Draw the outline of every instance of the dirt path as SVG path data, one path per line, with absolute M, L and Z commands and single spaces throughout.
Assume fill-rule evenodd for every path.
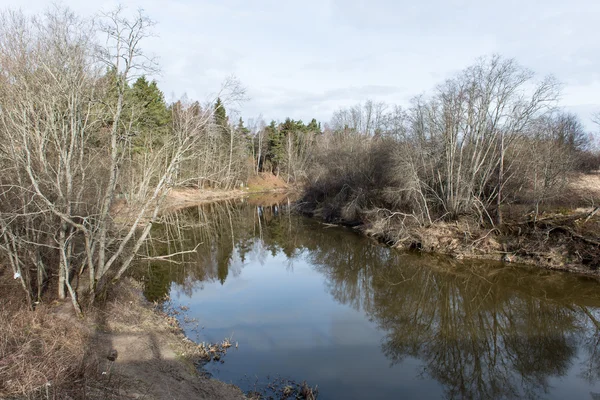
M 140 284 L 127 278 L 115 288 L 110 301 L 88 318 L 88 326 L 94 327 L 90 337 L 90 348 L 96 361 L 96 389 L 90 389 L 96 398 L 190 399 L 215 399 L 229 400 L 246 398 L 238 387 L 199 375 L 195 365 L 197 345 L 185 338 L 175 319 L 155 310 L 153 306 L 144 299 Z

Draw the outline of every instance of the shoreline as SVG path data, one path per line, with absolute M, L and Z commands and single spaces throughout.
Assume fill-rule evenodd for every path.
M 21 399 L 45 399 L 49 398 L 102 400 L 107 399 L 142 399 L 155 400 L 170 399 L 185 400 L 190 399 L 241 400 L 247 398 L 239 387 L 203 375 L 197 366 L 205 363 L 212 348 L 196 344 L 186 337 L 176 318 L 161 308 L 161 304 L 149 302 L 143 295 L 143 283 L 128 277 L 121 280 L 108 290 L 106 300 L 98 300 L 94 306 L 88 308 L 83 318 L 78 317 L 69 300 L 42 303 L 32 311 L 18 304 L 13 280 L 4 279 L 0 281 L 3 287 L 10 289 L 12 294 L 3 298 L 4 303 L 0 303 L 0 316 L 5 322 L 0 328 L 5 340 L 0 347 L 0 398 Z
M 297 190 L 288 187 L 281 188 L 258 190 L 229 190 L 225 191 L 196 189 L 190 188 L 174 188 L 167 196 L 161 214 L 170 213 L 175 212 L 184 208 L 196 206 L 229 200 L 233 200 L 243 198 L 251 198 L 258 197 L 260 201 L 262 197 L 281 197 L 281 199 L 294 194 Z
M 143 294 L 143 284 L 130 278 L 126 278 L 115 287 L 103 310 L 96 311 L 96 316 L 103 315 L 97 329 L 90 337 L 90 342 L 96 350 L 96 355 L 106 366 L 100 373 L 102 378 L 120 382 L 119 393 L 122 398 L 177 399 L 187 399 L 192 398 L 226 400 L 246 399 L 244 393 L 236 386 L 205 376 L 198 371 L 198 365 L 207 360 L 207 351 L 204 346 L 196 344 L 186 337 L 176 318 L 170 313 L 162 309 L 160 304 L 153 304 L 146 300 Z M 105 359 L 112 354 L 118 354 L 114 360 Z
M 143 295 L 143 284 L 131 278 L 124 278 L 109 289 L 105 298 L 86 310 L 83 318 L 78 318 L 69 299 L 39 304 L 32 312 L 21 303 L 21 289 L 11 275 L 0 272 L 0 287 L 7 295 L 0 298 L 0 316 L 10 322 L 4 327 L 11 342 L 11 348 L 0 349 L 0 374 L 0 393 L 0 398 L 46 398 L 50 396 L 54 398 L 120 399 L 125 398 L 164 399 L 200 399 L 233 400 L 248 398 L 239 387 L 202 375 L 197 366 L 208 361 L 215 348 L 217 353 L 224 352 L 223 345 L 198 345 L 186 337 L 176 318 L 150 302 Z M 185 207 L 227 200 L 264 196 L 273 201 L 294 191 L 287 187 L 224 191 L 178 188 L 167 198 L 162 213 L 173 212 Z M 19 373 L 3 369 L 3 353 L 7 361 L 13 358 L 24 359 Z M 33 340 L 45 349 L 46 363 L 37 363 L 38 353 L 29 353 L 29 345 Z M 128 212 L 123 206 L 118 212 Z M 3 385 L 4 376 L 8 385 Z
M 107 299 L 88 310 L 83 320 L 77 318 L 69 300 L 42 305 L 28 317 L 33 319 L 41 313 L 53 324 L 68 325 L 67 331 L 85 339 L 70 345 L 79 347 L 76 355 L 83 368 L 76 383 L 66 381 L 62 385 L 57 383 L 54 391 L 65 387 L 71 398 L 77 398 L 83 392 L 85 398 L 96 399 L 112 398 L 181 399 L 191 398 L 225 400 L 248 398 L 239 387 L 204 376 L 198 371 L 198 365 L 207 361 L 207 348 L 197 344 L 187 338 L 177 320 L 156 303 L 152 304 L 143 296 L 143 283 L 126 277 L 108 292 Z M 577 274 L 598 279 L 600 273 L 599 269 L 572 262 L 567 251 L 574 243 L 584 249 L 600 251 L 594 240 L 582 234 L 582 227 L 593 233 L 600 225 L 600 215 L 589 210 L 571 211 L 565 214 L 552 214 L 533 222 L 524 221 L 492 230 L 480 228 L 472 221 L 438 222 L 428 227 L 411 227 L 402 229 L 390 219 L 383 225 L 384 218 L 372 218 L 359 224 L 334 221 L 338 225 L 350 227 L 364 235 L 391 247 L 404 250 L 411 249 L 455 258 L 461 260 L 494 260 Z M 274 190 L 250 191 L 210 191 L 194 189 L 176 189 L 174 197 L 168 200 L 168 213 L 187 207 L 226 200 L 264 195 L 268 201 L 275 202 L 293 192 L 289 187 Z M 298 209 L 310 218 L 327 222 L 314 211 Z M 548 247 L 533 253 L 528 245 L 535 247 L 541 243 Z M 11 286 L 15 281 L 4 277 Z
M 458 260 L 489 260 L 512 264 L 519 264 L 595 278 L 600 278 L 600 244 L 596 243 L 595 238 L 583 235 L 575 231 L 583 220 L 591 230 L 600 226 L 600 218 L 591 210 L 573 211 L 567 215 L 553 214 L 536 222 L 532 221 L 515 222 L 501 227 L 488 229 L 478 227 L 476 223 L 464 219 L 453 222 L 435 222 L 427 227 L 396 225 L 383 218 L 374 218 L 362 221 L 328 221 L 320 216 L 317 211 L 303 209 L 302 214 L 325 223 L 351 228 L 363 235 L 392 248 L 406 251 L 410 250 L 451 257 Z M 546 224 L 546 229 L 539 228 L 542 223 Z
M 447 256 L 460 260 L 489 260 L 515 264 L 520 264 L 592 277 L 600 277 L 600 244 L 594 244 L 595 239 L 578 234 L 575 230 L 580 229 L 584 220 L 589 232 L 596 227 L 600 230 L 600 213 L 594 213 L 594 208 L 570 210 L 567 214 L 550 214 L 536 221 L 528 220 L 508 223 L 501 227 L 489 229 L 479 227 L 475 222 L 464 219 L 453 222 L 434 222 L 431 226 L 402 228 L 382 218 L 362 221 L 326 221 L 312 210 L 299 208 L 300 212 L 307 216 L 324 222 L 352 228 L 363 234 L 391 247 L 403 250 L 418 250 L 423 252 Z M 166 212 L 173 212 L 186 207 L 221 201 L 259 196 L 271 202 L 299 193 L 294 188 L 286 187 L 260 190 L 211 191 L 196 189 L 177 188 L 167 200 Z M 569 251 L 580 253 L 587 251 L 587 260 L 580 255 L 577 261 Z M 543 224 L 555 224 L 545 230 L 539 227 Z M 558 230 L 551 239 L 548 230 Z
M 573 231 L 584 221 L 592 231 L 594 227 L 600 228 L 600 213 L 594 213 L 595 208 L 570 210 L 566 215 L 558 213 L 548 215 L 535 221 L 530 220 L 508 223 L 501 227 L 489 229 L 479 227 L 475 222 L 464 219 L 453 222 L 435 222 L 429 227 L 420 227 L 400 228 L 392 223 L 384 222 L 385 218 L 362 221 L 327 221 L 313 211 L 300 208 L 301 213 L 311 218 L 336 225 L 349 227 L 379 242 L 400 250 L 416 250 L 428 253 L 447 256 L 460 260 L 488 260 L 514 264 L 522 264 L 556 271 L 567 272 L 585 276 L 600 278 L 600 243 L 595 244 L 594 236 L 590 238 Z M 235 199 L 259 197 L 259 201 L 276 202 L 282 198 L 299 194 L 297 189 L 286 187 L 251 191 L 247 190 L 215 191 L 195 189 L 177 188 L 167 200 L 166 212 L 173 212 L 188 207 Z M 539 230 L 539 224 L 567 222 L 566 226 L 556 224 L 549 230 L 560 230 L 550 238 L 547 230 Z M 575 252 L 588 251 L 586 260 L 579 254 L 579 260 L 573 258 L 569 245 L 575 245 Z

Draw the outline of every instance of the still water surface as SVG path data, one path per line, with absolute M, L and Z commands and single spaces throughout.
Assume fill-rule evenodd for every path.
M 173 215 L 170 223 L 157 228 L 152 253 L 159 255 L 197 248 L 193 253 L 180 256 L 179 263 L 152 263 L 144 267 L 147 282 L 146 297 L 155 300 L 169 293 L 175 306 L 189 306 L 187 317 L 199 320 L 199 330 L 192 323 L 184 324 L 189 338 L 199 341 L 218 342 L 229 336 L 240 348 L 231 348 L 221 362 L 211 362 L 204 368 L 216 378 L 239 385 L 243 390 L 259 389 L 278 376 L 318 385 L 320 399 L 499 398 L 600 399 L 600 283 L 570 275 L 492 263 L 459 262 L 443 258 L 395 251 L 378 245 L 348 229 L 330 227 L 288 212 L 287 204 L 262 205 L 247 200 L 185 209 Z

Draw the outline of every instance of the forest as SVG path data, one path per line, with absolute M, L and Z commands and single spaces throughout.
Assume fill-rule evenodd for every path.
M 263 173 L 275 174 L 302 191 L 301 207 L 329 221 L 356 224 L 370 219 L 397 220 L 402 229 L 472 216 L 480 226 L 502 226 L 504 210 L 518 204 L 524 212 L 538 214 L 542 206 L 590 201 L 593 207 L 593 199 L 574 200 L 566 189 L 574 173 L 590 173 L 598 168 L 599 156 L 579 118 L 559 108 L 560 84 L 551 77 L 539 77 L 514 60 L 495 55 L 484 57 L 438 86 L 432 93 L 415 97 L 409 108 L 370 101 L 336 111 L 329 123 L 321 124 L 314 119 L 307 124 L 291 118 L 266 124 L 260 117 L 246 126 L 242 118 L 227 116 L 227 109 L 241 106 L 246 92 L 234 77 L 224 82 L 217 97 L 204 103 L 186 99 L 167 104 L 156 80 L 147 78 L 159 69 L 154 59 L 143 52 L 144 39 L 150 36 L 154 22 L 142 13 L 128 20 L 119 9 L 104 15 L 93 27 L 68 10 L 58 8 L 42 16 L 29 17 L 17 12 L 3 12 L 0 34 L 0 147 L 2 168 L 0 217 L 2 258 L 21 285 L 30 306 L 49 291 L 61 299 L 70 297 L 76 310 L 82 311 L 71 282 L 87 285 L 90 303 L 108 281 L 120 278 L 132 264 L 159 215 L 161 204 L 171 188 L 184 186 L 208 190 L 242 188 L 250 176 Z M 127 204 L 127 213 L 112 213 L 118 204 Z

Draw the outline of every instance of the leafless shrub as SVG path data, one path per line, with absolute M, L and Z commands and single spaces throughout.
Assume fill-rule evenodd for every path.
M 321 138 L 311 171 L 305 201 L 328 219 L 356 220 L 381 213 L 381 209 L 388 209 L 387 215 L 409 216 L 412 224 L 428 225 L 439 219 L 456 219 L 463 215 L 473 215 L 483 224 L 502 224 L 502 210 L 507 203 L 526 202 L 533 211 L 542 203 L 554 201 L 564 189 L 570 174 L 576 167 L 576 159 L 587 146 L 586 135 L 577 118 L 570 114 L 555 112 L 559 86 L 552 77 L 536 79 L 535 74 L 513 60 L 495 56 L 484 58 L 439 86 L 431 96 L 416 97 L 408 110 L 371 103 L 336 112 L 332 122 L 333 129 Z

